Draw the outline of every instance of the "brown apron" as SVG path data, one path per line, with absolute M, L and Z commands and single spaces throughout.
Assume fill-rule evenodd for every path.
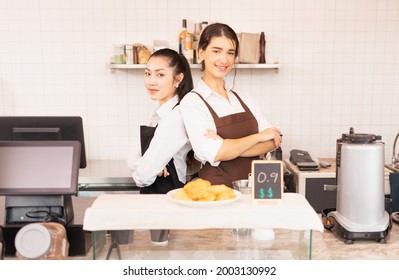
M 216 127 L 218 135 L 225 139 L 238 139 L 253 134 L 258 133 L 258 123 L 248 107 L 234 91 L 232 91 L 242 105 L 244 112 L 228 115 L 223 117 L 219 117 L 209 104 L 205 100 L 199 93 L 195 92 L 205 103 L 213 117 Z M 208 161 L 199 172 L 199 177 L 209 181 L 213 184 L 224 184 L 231 187 L 234 180 L 247 179 L 248 175 L 251 171 L 251 164 L 252 160 L 259 159 L 259 157 L 238 157 L 232 160 L 222 161 L 217 167 L 211 166 Z

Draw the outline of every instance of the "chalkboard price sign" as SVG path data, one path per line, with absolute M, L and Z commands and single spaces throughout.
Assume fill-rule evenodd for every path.
M 282 198 L 283 188 L 283 167 L 281 161 L 267 160 L 254 160 L 252 162 L 251 177 L 253 193 L 253 198 L 256 200 L 278 200 Z

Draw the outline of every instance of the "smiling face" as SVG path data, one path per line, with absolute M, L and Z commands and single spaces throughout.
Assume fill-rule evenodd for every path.
M 170 99 L 176 94 L 176 90 L 179 84 L 182 79 L 181 74 L 175 77 L 174 68 L 170 67 L 168 59 L 164 57 L 160 56 L 154 56 L 156 57 L 151 57 L 147 63 L 145 71 L 144 83 L 148 93 L 151 99 L 159 101 L 160 105 L 166 102 Z
M 204 75 L 209 75 L 213 77 L 218 79 L 225 78 L 232 68 L 233 68 L 236 54 L 236 48 L 234 42 L 230 39 L 224 36 L 220 36 L 218 37 L 213 37 L 210 41 L 208 45 L 205 50 L 203 49 L 199 49 L 199 57 L 205 64 Z

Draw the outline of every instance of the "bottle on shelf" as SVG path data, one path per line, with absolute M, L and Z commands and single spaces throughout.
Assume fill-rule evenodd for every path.
M 183 54 L 184 46 L 185 39 L 187 31 L 187 21 L 188 20 L 184 19 L 182 21 L 182 29 L 180 33 L 179 34 L 179 54 Z
M 197 57 L 198 51 L 198 44 L 200 36 L 202 23 L 196 23 L 195 26 L 193 34 L 193 46 L 192 44 L 193 52 L 193 63 L 198 63 Z
M 266 43 L 265 36 L 264 32 L 261 32 L 260 36 L 259 45 L 259 63 L 262 64 L 266 63 L 265 51 Z
M 183 18 L 182 23 L 182 29 L 179 35 L 179 53 L 185 56 L 189 63 L 193 64 L 193 55 L 194 57 L 193 50 L 193 34 L 191 33 L 187 30 L 187 20 Z
M 185 37 L 184 43 L 183 54 L 186 58 L 189 63 L 192 64 L 193 62 L 194 55 L 193 44 L 193 35 L 189 32 L 187 30 Z

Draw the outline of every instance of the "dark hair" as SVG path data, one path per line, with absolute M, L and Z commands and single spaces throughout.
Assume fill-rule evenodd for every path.
M 207 26 L 202 32 L 199 41 L 198 45 L 198 49 L 202 49 L 205 50 L 213 37 L 221 37 L 223 36 L 227 38 L 232 40 L 235 46 L 235 57 L 239 56 L 238 55 L 239 49 L 239 41 L 237 35 L 233 29 L 229 26 L 225 24 L 221 23 L 215 23 Z M 202 70 L 204 70 L 204 62 L 202 62 Z
M 182 81 L 181 81 L 177 90 L 179 101 L 189 92 L 193 89 L 193 81 L 189 64 L 187 60 L 184 56 L 179 54 L 174 50 L 168 48 L 164 48 L 156 51 L 149 58 L 156 57 L 165 57 L 169 62 L 169 66 L 174 69 L 174 75 L 176 76 L 183 72 L 184 76 Z

